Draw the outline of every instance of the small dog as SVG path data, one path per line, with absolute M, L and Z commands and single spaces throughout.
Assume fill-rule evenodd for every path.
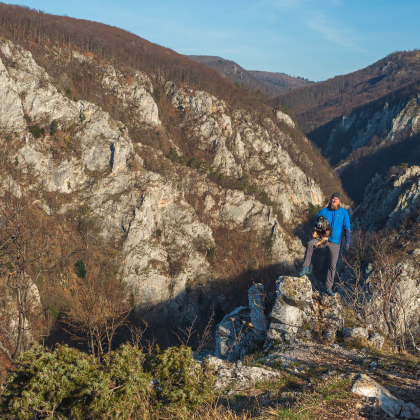
M 316 247 L 320 247 L 324 246 L 328 239 L 331 235 L 331 228 L 330 224 L 327 219 L 323 218 L 325 217 L 319 216 L 314 227 L 314 231 L 312 237 L 313 238 L 318 238 L 318 243 L 314 246 Z

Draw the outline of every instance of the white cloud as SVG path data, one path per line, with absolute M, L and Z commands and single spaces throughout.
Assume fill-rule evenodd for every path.
M 320 12 L 314 12 L 311 16 L 307 21 L 307 26 L 312 30 L 319 33 L 325 39 L 331 42 L 347 48 L 358 48 L 354 41 L 354 36 L 351 30 L 344 27 L 340 24 L 340 26 L 335 22 L 329 19 L 324 13 Z

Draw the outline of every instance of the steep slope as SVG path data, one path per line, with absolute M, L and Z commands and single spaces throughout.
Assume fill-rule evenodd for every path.
M 386 175 L 392 166 L 406 163 L 415 164 L 416 148 L 416 136 L 420 130 L 420 51 L 395 53 L 364 69 L 344 76 L 340 76 L 313 86 L 303 88 L 277 98 L 279 102 L 292 107 L 294 112 L 309 137 L 321 150 L 324 156 L 336 167 L 345 188 L 355 202 L 360 203 L 363 198 L 364 189 L 376 173 Z
M 405 86 L 412 84 L 420 79 L 420 51 L 416 50 L 408 52 L 396 52 L 361 70 L 342 76 L 337 76 L 331 79 L 308 86 L 281 95 L 274 100 L 293 109 L 305 132 L 308 133 L 338 117 L 348 114 L 357 107 L 379 99 L 391 92 L 396 91 Z
M 336 118 L 329 123 L 310 133 L 311 139 L 320 147 L 324 155 L 335 165 L 341 160 L 349 158 L 351 153 L 358 149 L 368 146 L 376 142 L 376 147 L 382 139 L 385 143 L 391 144 L 416 134 L 420 131 L 420 83 L 417 82 L 356 109 L 350 113 Z
M 245 86 L 253 90 L 258 91 L 270 97 L 276 96 L 295 88 L 306 85 L 311 82 L 299 78 L 295 78 L 281 73 L 274 73 L 259 71 L 250 71 L 246 70 L 233 61 L 224 59 L 220 57 L 209 56 L 191 55 L 189 58 L 216 70 L 221 74 L 234 83 Z
M 1 72 L 0 93 L 2 100 L 1 141 L 4 152 L 1 179 L 2 186 L 23 196 L 32 194 L 48 214 L 78 214 L 100 225 L 99 235 L 115 248 L 123 262 L 120 269 L 139 317 L 145 314 L 165 322 L 181 323 L 190 321 L 213 303 L 222 313 L 246 298 L 246 289 L 255 277 L 265 281 L 281 272 L 291 272 L 303 251 L 301 243 L 292 232 L 295 225 L 305 221 L 308 206 L 322 204 L 324 196 L 341 187 L 338 180 L 288 116 L 251 101 L 216 72 L 185 58 L 175 57 L 174 62 L 167 58 L 175 53 L 149 45 L 130 61 L 117 61 L 116 57 L 127 59 L 103 40 L 124 31 L 106 27 L 105 38 L 88 38 L 95 30 L 65 17 L 65 40 L 77 29 L 93 31 L 76 35 L 71 46 L 58 40 L 57 25 L 62 19 L 16 7 L 0 5 L 5 10 L 44 22 L 45 27 L 22 24 L 14 36 L 23 46 L 4 38 L 0 45 Z M 201 89 L 208 74 L 210 79 L 208 91 Z M 4 32 L 14 18 L 13 14 L 8 21 L 2 20 Z M 221 96 L 214 95 L 225 84 L 229 85 Z M 92 24 L 95 29 L 103 29 L 104 25 Z M 144 64 L 141 57 L 153 57 Z M 190 67 L 179 70 L 186 62 Z
M 136 307 L 144 311 L 147 307 L 178 322 L 198 313 L 197 299 L 188 293 L 215 278 L 236 277 L 247 267 L 258 268 L 271 260 L 283 266 L 293 267 L 294 259 L 300 256 L 303 246 L 284 230 L 274 210 L 281 211 L 285 220 L 297 221 L 308 203 L 321 204 L 323 197 L 320 187 L 295 165 L 285 150 L 292 140 L 267 117 L 259 125 L 250 114 L 239 108 L 229 111 L 225 103 L 202 91 L 188 90 L 168 81 L 164 85 L 164 92 L 175 113 L 182 107 L 183 134 L 211 159 L 211 165 L 195 160 L 188 166 L 179 162 L 183 154 L 163 127 L 153 95 L 154 91 L 148 75 L 133 70 L 125 79 L 119 70 L 108 63 L 72 50 L 51 51 L 57 60 L 77 61 L 94 66 L 104 92 L 122 99 L 120 104 L 137 123 L 172 145 L 173 162 L 159 150 L 131 138 L 127 126 L 117 121 L 95 104 L 84 100 L 74 101 L 59 92 L 44 69 L 37 65 L 29 52 L 9 41 L 2 41 L 0 45 L 1 55 L 1 102 L 8 105 L 2 109 L 2 146 L 6 162 L 15 167 L 14 173 L 2 171 L 2 187 L 15 189 L 21 194 L 35 194 L 48 213 L 88 207 L 90 216 L 100 223 L 102 230 L 101 236 L 109 241 L 123 244 L 121 249 L 125 261 L 123 274 L 132 291 Z M 235 261 L 236 253 L 218 256 L 219 249 L 230 253 L 231 246 L 224 237 L 237 231 L 249 242 L 249 255 L 242 249 L 244 261 Z M 222 183 L 244 177 L 245 171 L 252 175 L 252 183 L 244 192 Z M 41 199 L 46 193 L 54 195 L 58 201 L 53 204 Z M 44 134 L 35 134 L 34 127 L 43 128 Z M 56 128 L 52 134 L 53 120 Z
M 277 86 L 282 89 L 282 93 L 284 93 L 294 89 L 314 83 L 314 82 L 308 80 L 301 77 L 295 77 L 282 73 L 277 73 L 262 71 L 250 70 L 249 73 L 250 73 L 259 79 L 263 81 L 271 84 Z

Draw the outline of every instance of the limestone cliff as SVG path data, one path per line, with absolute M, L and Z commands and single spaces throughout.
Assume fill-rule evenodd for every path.
M 402 98 L 398 101 L 391 103 L 386 102 L 382 105 L 377 105 L 365 106 L 352 112 L 352 113 L 343 116 L 330 127 L 328 140 L 324 149 L 324 155 L 334 162 L 344 159 L 353 151 L 369 144 L 374 136 L 381 138 L 387 142 L 392 142 L 403 136 L 411 135 L 419 133 L 420 129 L 420 96 L 418 93 Z
M 395 228 L 399 228 L 406 218 L 415 216 L 419 209 L 420 183 L 420 167 L 416 166 L 412 166 L 398 174 L 388 177 L 382 177 L 378 175 L 372 179 L 372 182 L 366 187 L 365 196 L 363 202 L 355 209 L 353 217 L 355 228 L 365 230 L 377 230 L 384 227 Z
M 269 117 L 260 118 L 239 107 L 231 107 L 227 102 L 205 92 L 160 79 L 160 84 L 174 112 L 182 112 L 181 128 L 188 142 L 210 159 L 209 169 L 205 171 L 170 160 L 157 145 L 132 139 L 127 125 L 134 122 L 147 133 L 152 132 L 164 137 L 176 153 L 181 153 L 179 146 L 171 137 L 171 128 L 162 123 L 151 77 L 137 70 L 117 67 L 96 56 L 69 49 L 45 49 L 50 58 L 64 63 L 78 61 L 93 71 L 104 95 L 111 95 L 126 112 L 125 123 L 117 120 L 99 106 L 86 100 L 72 100 L 69 93 L 61 91 L 47 71 L 36 63 L 30 52 L 3 39 L 0 43 L 0 69 L 1 143 L 4 161 L 14 166 L 19 176 L 3 172 L 1 184 L 19 194 L 35 194 L 47 213 L 65 212 L 84 206 L 101 226 L 101 235 L 108 241 L 122 244 L 120 249 L 124 263 L 121 273 L 131 291 L 137 308 L 152 308 L 173 320 L 193 318 L 198 311 L 197 299 L 191 299 L 189 292 L 197 285 L 209 284 L 214 277 L 231 276 L 233 263 L 226 254 L 222 272 L 211 265 L 211 253 L 218 248 L 216 230 L 239 232 L 254 242 L 256 249 L 268 241 L 271 262 L 292 268 L 296 258 L 300 258 L 303 251 L 300 241 L 285 229 L 277 214 L 282 213 L 284 222 L 299 222 L 308 204 L 321 204 L 324 197 L 320 187 L 299 168 L 290 157 L 288 151 L 296 147 L 290 135 L 280 130 Z M 214 173 L 235 180 L 252 175 L 252 190 L 242 191 L 214 181 Z M 61 194 L 62 202 L 56 209 L 44 198 L 46 193 Z M 158 169 L 149 167 L 146 161 L 159 162 Z M 300 158 L 309 162 L 310 158 L 303 153 Z

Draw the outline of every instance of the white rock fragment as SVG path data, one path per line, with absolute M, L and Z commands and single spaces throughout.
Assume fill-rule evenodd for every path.
M 377 398 L 379 401 L 380 407 L 388 416 L 395 418 L 395 417 L 411 419 L 420 419 L 420 409 L 411 403 L 406 403 L 396 398 L 386 389 L 367 375 L 363 374 L 358 374 L 352 388 L 352 392 L 358 395 Z

